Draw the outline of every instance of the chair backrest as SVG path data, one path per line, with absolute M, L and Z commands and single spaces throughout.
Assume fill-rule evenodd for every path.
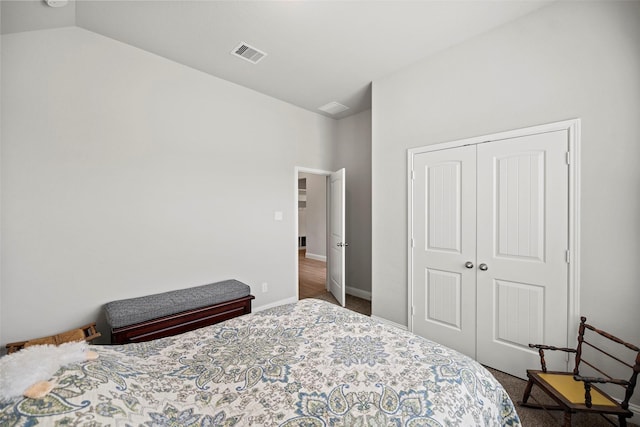
M 579 369 L 581 364 L 585 364 L 605 377 L 606 382 L 619 385 L 625 389 L 625 396 L 621 404 L 624 409 L 628 409 L 628 403 L 634 391 L 640 370 L 640 348 L 634 345 L 624 341 L 604 331 L 598 329 L 586 323 L 586 317 L 582 316 L 578 336 L 578 344 L 576 349 L 575 364 L 573 375 L 580 375 Z M 599 368 L 594 361 L 584 360 L 583 346 L 588 346 L 594 349 L 600 354 L 604 355 L 607 359 L 615 361 L 631 369 L 631 375 L 629 379 L 617 379 L 606 373 L 601 366 Z M 606 339 L 623 346 L 635 353 L 635 362 L 633 365 L 623 360 L 607 351 L 593 341 L 589 341 L 584 337 L 587 330 L 593 331 Z M 595 378 L 592 378 L 593 382 L 605 382 L 599 381 Z

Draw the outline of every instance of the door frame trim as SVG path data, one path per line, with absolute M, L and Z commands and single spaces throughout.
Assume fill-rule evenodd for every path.
M 413 270 L 413 168 L 415 156 L 422 153 L 443 150 L 465 146 L 543 133 L 566 130 L 568 134 L 569 153 L 567 159 L 569 170 L 569 191 L 568 251 L 568 283 L 567 346 L 575 339 L 575 332 L 578 328 L 580 311 L 580 188 L 581 184 L 580 171 L 580 139 L 581 119 L 577 118 L 562 121 L 468 138 L 407 149 L 407 177 L 408 223 L 407 246 L 408 262 L 407 269 L 408 290 L 407 323 L 409 331 L 413 331 L 413 293 L 414 287 Z
M 324 176 L 327 178 L 334 172 L 325 170 L 295 166 L 294 169 L 294 212 L 293 219 L 294 217 L 295 236 L 298 236 L 299 228 L 298 203 L 298 181 L 299 173 L 306 173 Z M 298 250 L 297 239 L 295 239 L 295 261 L 294 265 L 295 277 L 295 283 L 296 301 L 300 300 L 299 289 L 299 279 Z M 327 199 L 325 202 L 325 208 L 329 213 L 329 188 L 327 188 Z M 328 226 L 328 217 L 327 220 L 327 228 L 325 231 L 325 238 L 327 241 L 327 249 L 328 247 L 328 235 L 329 231 Z M 325 282 L 325 288 L 329 289 L 329 276 L 328 273 Z M 327 257 L 327 271 L 329 271 L 329 257 Z

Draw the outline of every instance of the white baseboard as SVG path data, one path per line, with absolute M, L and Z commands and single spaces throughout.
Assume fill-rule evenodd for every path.
M 326 262 L 326 256 L 314 254 L 312 253 L 306 252 L 305 255 L 305 257 L 311 259 Z
M 366 291 L 358 288 L 346 286 L 345 289 L 345 293 L 350 295 L 370 301 L 371 301 L 371 292 Z
M 259 312 L 267 309 L 286 304 L 298 302 L 298 297 L 291 297 L 289 298 L 288 298 L 271 303 L 252 308 L 252 312 Z
M 385 324 L 404 330 L 408 330 L 407 326 L 402 325 L 386 319 L 376 316 L 372 315 L 371 318 Z

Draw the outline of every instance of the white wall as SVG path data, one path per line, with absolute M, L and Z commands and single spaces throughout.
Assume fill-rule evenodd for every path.
M 407 324 L 407 216 L 406 149 L 414 147 L 573 118 L 582 118 L 581 271 L 581 312 L 593 323 L 627 340 L 639 343 L 640 257 L 640 125 L 640 2 L 558 2 L 505 26 L 375 82 L 373 88 L 373 314 L 401 324 Z
M 297 238 L 293 215 L 296 204 L 291 174 L 298 165 L 330 170 L 337 122 L 76 27 L 4 35 L 2 50 L 2 266 L 1 337 L 4 342 L 51 334 L 101 317 L 101 305 L 109 301 L 236 278 L 252 286 L 255 308 L 296 296 L 297 283 L 293 252 Z M 274 221 L 274 211 L 284 211 L 284 221 Z M 259 283 L 269 282 L 269 293 L 262 293 Z
M 0 9 L 3 9 L 1 34 L 22 31 L 28 31 L 71 26 L 75 25 L 76 19 L 76 0 L 69 0 L 68 4 L 63 7 L 59 7 L 53 8 L 47 5 L 45 1 L 3 0 L 0 3 Z
M 326 258 L 326 226 L 327 222 L 326 217 L 326 199 L 327 195 L 326 190 L 326 176 L 306 173 L 299 173 L 299 178 L 305 178 L 307 187 L 306 194 L 307 198 L 306 207 L 303 211 L 302 215 L 302 219 L 305 223 L 306 241 L 306 256 L 309 258 L 319 259 Z
M 346 280 L 347 292 L 363 298 L 370 298 L 371 294 L 371 109 L 340 120 L 337 127 L 337 143 L 335 148 L 334 169 L 346 168 L 346 240 L 349 244 L 346 251 Z

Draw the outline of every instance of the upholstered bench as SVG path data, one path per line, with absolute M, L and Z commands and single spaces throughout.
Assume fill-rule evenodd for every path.
M 221 282 L 140 297 L 109 302 L 104 307 L 108 324 L 111 329 L 111 344 L 120 344 L 132 342 L 141 342 L 178 334 L 213 324 L 251 312 L 251 300 L 256 298 L 250 294 L 250 286 L 236 280 L 227 280 Z

